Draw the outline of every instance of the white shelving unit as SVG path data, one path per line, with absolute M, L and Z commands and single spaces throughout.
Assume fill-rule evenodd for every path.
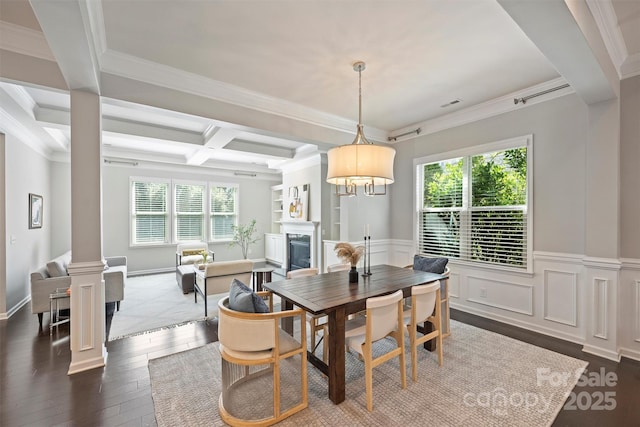
M 282 218 L 284 201 L 283 196 L 283 186 L 281 185 L 271 186 L 271 202 L 272 218 L 271 233 L 282 233 L 282 228 L 281 224 Z

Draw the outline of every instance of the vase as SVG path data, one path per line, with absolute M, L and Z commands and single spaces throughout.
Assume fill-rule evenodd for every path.
M 354 266 L 352 266 L 349 272 L 349 283 L 357 283 L 358 281 L 358 272 L 356 267 Z

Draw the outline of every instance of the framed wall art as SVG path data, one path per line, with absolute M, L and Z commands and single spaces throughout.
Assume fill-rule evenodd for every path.
M 43 197 L 29 192 L 29 229 L 41 228 L 43 223 Z
M 289 187 L 288 198 L 289 204 L 285 213 L 285 219 L 297 221 L 308 221 L 308 200 L 309 184 L 296 186 Z

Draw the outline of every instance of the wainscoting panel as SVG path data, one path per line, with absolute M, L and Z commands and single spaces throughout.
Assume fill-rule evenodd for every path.
M 80 285 L 79 289 L 80 289 L 81 310 L 80 317 L 81 321 L 80 350 L 89 350 L 94 348 L 94 315 L 93 310 L 85 310 L 85 308 L 94 306 L 94 300 L 95 284 L 88 284 L 86 285 Z
M 450 275 L 448 282 L 449 280 L 449 296 L 455 298 L 460 298 L 460 274 L 451 272 Z
M 557 270 L 544 269 L 544 319 L 550 321 L 567 325 L 577 327 L 578 296 L 577 293 L 577 273 Z
M 636 280 L 634 283 L 635 292 L 634 301 L 634 305 L 635 311 L 634 315 L 635 323 L 634 333 L 635 335 L 633 340 L 640 343 L 640 280 Z
M 533 286 L 493 279 L 488 279 L 467 275 L 468 293 L 467 301 L 473 302 L 519 313 L 533 316 Z
M 608 324 L 607 320 L 608 316 L 608 288 L 609 280 L 595 277 L 593 280 L 593 316 L 594 326 L 593 324 L 594 332 L 592 336 L 603 339 L 608 339 Z

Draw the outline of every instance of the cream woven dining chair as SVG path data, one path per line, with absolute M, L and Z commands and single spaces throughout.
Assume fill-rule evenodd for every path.
M 442 313 L 440 299 L 440 280 L 423 285 L 415 286 L 411 287 L 411 307 L 403 312 L 404 323 L 407 329 L 409 334 L 411 350 L 412 378 L 414 382 L 417 380 L 417 346 L 433 339 L 437 339 L 437 348 L 439 365 L 442 366 L 443 360 L 443 348 L 441 327 Z M 417 336 L 417 326 L 426 322 L 432 323 L 434 327 L 433 331 L 420 337 Z
M 250 313 L 233 310 L 229 306 L 229 296 L 222 299 L 218 302 L 219 311 L 218 334 L 222 359 L 221 364 L 221 392 L 218 404 L 221 420 L 232 426 L 266 426 L 274 424 L 308 407 L 307 357 L 306 344 L 306 328 L 300 327 L 299 340 L 280 329 L 281 319 L 292 318 L 304 325 L 305 312 L 300 309 L 273 312 L 272 293 L 265 291 L 256 293 L 259 297 L 268 299 L 269 313 Z M 296 387 L 296 382 L 292 376 L 293 371 L 301 375 Z M 247 402 L 247 394 L 251 395 L 253 400 Z M 281 377 L 288 386 L 281 385 Z M 273 388 L 271 393 L 267 392 L 266 387 Z
M 368 411 L 372 411 L 373 407 L 372 386 L 373 368 L 397 356 L 400 358 L 400 370 L 402 389 L 406 388 L 405 356 L 404 351 L 404 332 L 402 307 L 403 297 L 403 292 L 400 290 L 392 294 L 379 297 L 374 297 L 366 299 L 366 316 L 352 319 L 347 321 L 345 327 L 345 342 L 348 348 L 353 350 L 363 357 L 365 366 L 365 380 L 367 404 Z M 373 343 L 391 335 L 395 340 L 398 347 L 373 359 Z
M 318 331 L 322 331 L 326 334 L 326 315 L 313 315 L 307 312 L 307 319 L 310 329 L 310 342 L 312 353 L 315 349 L 316 345 L 316 335 Z M 289 279 L 317 275 L 319 271 L 318 268 L 305 268 L 287 272 L 286 278 Z M 327 348 L 326 338 L 325 340 L 323 348 Z M 326 349 L 323 353 L 326 353 Z

